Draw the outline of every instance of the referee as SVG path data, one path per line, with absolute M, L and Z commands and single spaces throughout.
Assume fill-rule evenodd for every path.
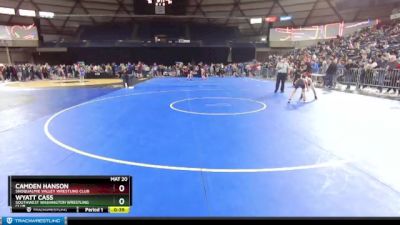
M 274 92 L 277 93 L 279 86 L 282 94 L 284 91 L 284 85 L 287 78 L 289 68 L 289 64 L 287 63 L 286 59 L 282 58 L 278 63 L 276 67 L 277 72 L 276 87 Z

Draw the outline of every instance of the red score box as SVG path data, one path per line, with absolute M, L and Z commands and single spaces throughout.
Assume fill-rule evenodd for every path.
M 271 23 L 276 22 L 278 18 L 275 16 L 269 16 L 271 17 L 266 17 L 265 20 L 266 22 L 270 22 Z

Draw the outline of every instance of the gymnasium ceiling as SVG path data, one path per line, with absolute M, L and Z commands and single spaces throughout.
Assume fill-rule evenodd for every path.
M 290 15 L 294 18 L 291 21 L 279 22 L 274 25 L 275 27 L 282 26 L 297 26 L 318 25 L 328 23 L 343 21 L 347 22 L 360 21 L 368 19 L 387 19 L 394 7 L 399 5 L 400 0 L 390 0 L 386 3 L 382 0 L 377 3 L 373 3 L 374 0 L 332 0 L 188 0 L 186 7 L 186 14 L 175 18 L 167 17 L 169 19 L 174 19 L 195 21 L 203 23 L 213 23 L 231 26 L 238 26 L 240 30 L 243 34 L 254 35 L 260 34 L 265 26 L 264 24 L 251 24 L 249 19 L 253 17 L 258 17 Z M 80 25 L 90 25 L 111 22 L 126 22 L 138 20 L 149 19 L 134 14 L 133 4 L 133 0 L 0 0 L 0 6 L 18 9 L 27 9 L 39 11 L 48 11 L 53 12 L 57 15 L 51 19 L 40 19 L 42 32 L 46 34 L 59 34 L 72 35 L 76 33 Z M 33 19 L 28 17 L 0 15 L 0 24 L 33 24 Z M 361 7 L 359 5 L 368 2 Z M 353 5 L 349 4 L 346 4 L 351 1 Z

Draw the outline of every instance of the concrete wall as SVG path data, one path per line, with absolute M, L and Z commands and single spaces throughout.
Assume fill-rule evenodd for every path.
M 9 48 L 11 63 L 15 64 L 22 63 L 33 63 L 33 59 L 32 54 L 35 50 L 35 48 Z M 0 63 L 7 64 L 8 64 L 8 60 L 7 56 L 6 49 L 5 47 L 0 47 Z
M 269 55 L 284 55 L 291 51 L 293 49 L 291 48 L 256 48 L 256 57 L 255 55 L 256 60 L 261 62 L 265 62 Z
M 63 39 L 66 41 L 73 41 L 77 39 L 75 37 L 67 36 L 57 35 L 47 34 L 43 34 L 43 41 L 46 42 L 59 41 Z
M 299 41 L 295 42 L 287 41 L 271 41 L 270 43 L 270 47 L 277 48 L 304 48 L 310 46 L 315 45 L 320 41 L 327 41 L 325 40 L 311 40 L 307 41 Z

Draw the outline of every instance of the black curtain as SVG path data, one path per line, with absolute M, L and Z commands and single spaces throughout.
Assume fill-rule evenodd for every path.
M 182 62 L 186 63 L 191 62 L 218 63 L 226 63 L 229 52 L 229 47 L 151 47 L 131 48 L 116 47 L 112 48 L 69 48 L 67 52 L 54 53 L 50 52 L 35 53 L 34 58 L 36 63 L 63 64 L 69 64 L 84 60 L 87 64 L 92 63 L 99 64 L 112 62 L 121 63 L 134 62 L 141 61 L 150 64 L 155 62 L 161 64 L 173 64 L 176 62 Z M 254 48 L 232 48 L 232 62 L 238 62 L 253 60 L 255 50 Z
M 255 59 L 255 48 L 253 47 L 236 47 L 232 48 L 232 62 L 247 62 L 252 60 Z

